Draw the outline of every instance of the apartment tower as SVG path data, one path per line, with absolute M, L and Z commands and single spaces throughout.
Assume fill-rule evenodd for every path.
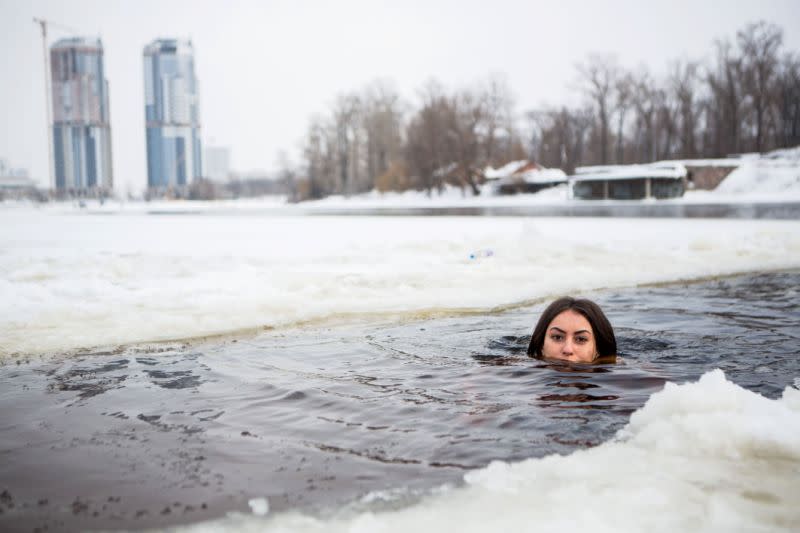
M 147 45 L 144 49 L 145 108 L 148 186 L 151 191 L 162 192 L 181 189 L 202 176 L 198 84 L 195 74 L 192 42 L 173 39 L 159 39 Z

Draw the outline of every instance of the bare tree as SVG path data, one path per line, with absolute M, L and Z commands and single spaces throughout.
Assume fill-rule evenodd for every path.
M 307 190 L 302 192 L 298 189 L 298 200 L 308 198 L 320 198 L 329 194 L 334 190 L 336 161 L 335 145 L 334 138 L 332 134 L 333 128 L 329 126 L 321 116 L 313 116 L 310 122 L 305 141 L 303 152 L 306 164 L 306 170 Z
M 364 130 L 366 149 L 366 166 L 365 173 L 372 185 L 378 176 L 384 174 L 392 163 L 397 162 L 402 158 L 403 105 L 399 95 L 391 83 L 384 81 L 377 81 L 367 87 L 362 98 L 362 126 Z
M 718 157 L 741 151 L 742 109 L 741 60 L 734 52 L 730 42 L 726 40 L 717 40 L 715 44 L 717 55 L 715 68 L 710 69 L 707 73 L 706 78 L 710 92 L 707 108 L 710 116 L 707 124 L 713 137 L 713 155 Z
M 429 196 L 435 188 L 440 190 L 443 185 L 440 174 L 436 172 L 448 163 L 447 130 L 447 123 L 450 104 L 441 85 L 434 80 L 429 80 L 419 92 L 422 106 L 412 117 L 406 129 L 406 156 L 410 172 L 418 187 L 426 190 Z
M 488 117 L 486 95 L 468 90 L 464 90 L 451 98 L 447 115 L 448 135 L 451 161 L 457 164 L 457 170 L 461 187 L 469 186 L 474 195 L 480 194 L 477 181 L 476 168 L 480 163 L 481 141 L 481 129 L 486 130 L 486 122 Z
M 286 151 L 284 150 L 279 150 L 276 156 L 276 162 L 279 169 L 278 174 L 278 180 L 281 184 L 281 187 L 286 193 L 290 202 L 295 202 L 299 200 L 296 179 L 296 171 Z
M 359 136 L 360 100 L 358 95 L 352 93 L 338 96 L 332 108 L 333 122 L 336 133 L 336 148 L 338 168 L 339 189 L 343 194 L 348 195 L 354 192 L 355 184 L 358 179 L 358 169 L 357 160 Z
M 755 115 L 755 151 L 762 151 L 764 143 L 764 131 L 768 110 L 772 103 L 772 96 L 771 92 L 778 69 L 779 59 L 778 52 L 783 40 L 783 33 L 780 27 L 763 21 L 750 24 L 736 34 L 741 56 L 741 67 L 743 82 L 743 92 L 749 99 Z
M 671 64 L 669 79 L 670 90 L 677 103 L 678 110 L 679 152 L 682 158 L 693 158 L 697 156 L 696 129 L 698 125 L 699 102 L 697 100 L 697 94 L 699 78 L 699 64 L 691 61 L 676 61 Z
M 657 134 L 657 150 L 654 159 L 663 159 L 670 158 L 676 150 L 675 146 L 677 135 L 677 103 L 664 88 L 659 88 L 658 93 L 659 97 L 658 101 L 657 122 L 656 130 Z
M 514 108 L 515 100 L 511 89 L 505 76 L 494 74 L 489 77 L 481 90 L 484 95 L 484 108 L 485 114 L 483 128 L 483 141 L 484 151 L 483 158 L 487 164 L 498 165 L 508 161 L 514 148 L 516 137 L 514 125 Z
M 584 162 L 584 152 L 590 129 L 594 121 L 594 112 L 590 107 L 574 110 L 563 107 L 559 109 L 546 109 L 527 113 L 531 124 L 533 144 L 533 153 L 538 162 L 547 167 L 560 168 L 569 173 L 574 172 L 575 168 Z
M 537 161 L 544 163 L 545 158 L 544 135 L 548 128 L 549 124 L 549 114 L 547 110 L 530 110 L 525 113 L 526 126 L 525 131 L 525 135 L 527 139 L 527 153 L 528 159 Z
M 661 104 L 660 100 L 663 95 L 657 87 L 655 81 L 647 70 L 643 68 L 635 75 L 633 99 L 636 114 L 635 121 L 636 131 L 634 135 L 636 142 L 636 162 L 654 161 L 657 157 L 657 114 Z
M 598 123 L 597 127 L 599 132 L 599 164 L 607 164 L 609 149 L 609 125 L 611 109 L 613 104 L 613 93 L 619 73 L 617 62 L 615 56 L 593 54 L 583 63 L 576 65 L 580 79 L 580 83 L 584 91 L 594 103 Z
M 635 83 L 633 77 L 630 73 L 626 73 L 619 76 L 615 83 L 614 93 L 615 97 L 614 104 L 614 111 L 616 114 L 617 124 L 616 139 L 615 162 L 622 165 L 625 162 L 624 151 L 624 130 L 626 117 L 629 110 L 632 105 L 634 94 L 634 87 Z
M 776 119 L 777 140 L 776 145 L 782 147 L 795 146 L 800 144 L 800 56 L 793 54 L 786 54 L 780 64 L 780 72 L 777 78 L 775 91 L 777 100 Z

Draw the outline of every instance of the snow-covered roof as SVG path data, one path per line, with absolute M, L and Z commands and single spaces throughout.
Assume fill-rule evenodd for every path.
M 519 160 L 510 162 L 495 170 L 492 166 L 487 166 L 484 171 L 484 175 L 486 179 L 498 179 L 510 176 L 529 164 L 529 161 L 525 160 Z
M 688 174 L 685 166 L 679 163 L 673 162 L 661 162 L 657 163 L 644 165 L 623 165 L 582 167 L 576 168 L 576 174 L 568 178 L 572 181 L 621 180 L 625 179 L 646 178 L 666 178 L 679 179 L 683 178 Z
M 590 174 L 600 173 L 607 172 L 612 172 L 618 169 L 626 167 L 628 165 L 596 165 L 592 166 L 582 166 L 576 167 L 574 173 L 575 175 Z
M 533 184 L 567 182 L 567 174 L 560 169 L 554 168 L 542 168 L 540 169 L 534 169 L 526 171 L 515 176 L 521 178 L 524 182 Z
M 714 159 L 693 159 L 677 160 L 661 161 L 654 164 L 665 163 L 674 163 L 681 164 L 687 167 L 737 167 L 743 164 L 747 160 L 739 158 L 718 158 Z

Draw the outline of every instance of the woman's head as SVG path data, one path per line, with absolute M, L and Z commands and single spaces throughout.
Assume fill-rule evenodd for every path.
M 616 356 L 617 346 L 612 326 L 598 305 L 588 299 L 577 299 L 570 297 L 562 297 L 551 303 L 542 314 L 534 329 L 527 353 L 531 357 L 554 359 L 561 359 L 576 362 L 593 362 L 601 358 L 607 359 Z

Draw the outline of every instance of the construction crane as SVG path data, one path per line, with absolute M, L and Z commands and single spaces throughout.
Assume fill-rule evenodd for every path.
M 43 53 L 45 77 L 46 125 L 46 131 L 48 151 L 48 160 L 49 182 L 51 190 L 55 191 L 56 187 L 54 175 L 53 146 L 51 98 L 51 76 L 49 64 L 49 58 L 47 46 L 47 32 L 48 24 L 52 26 L 74 34 L 80 33 L 70 27 L 48 21 L 40 18 L 34 17 L 33 22 L 40 25 L 42 36 Z

